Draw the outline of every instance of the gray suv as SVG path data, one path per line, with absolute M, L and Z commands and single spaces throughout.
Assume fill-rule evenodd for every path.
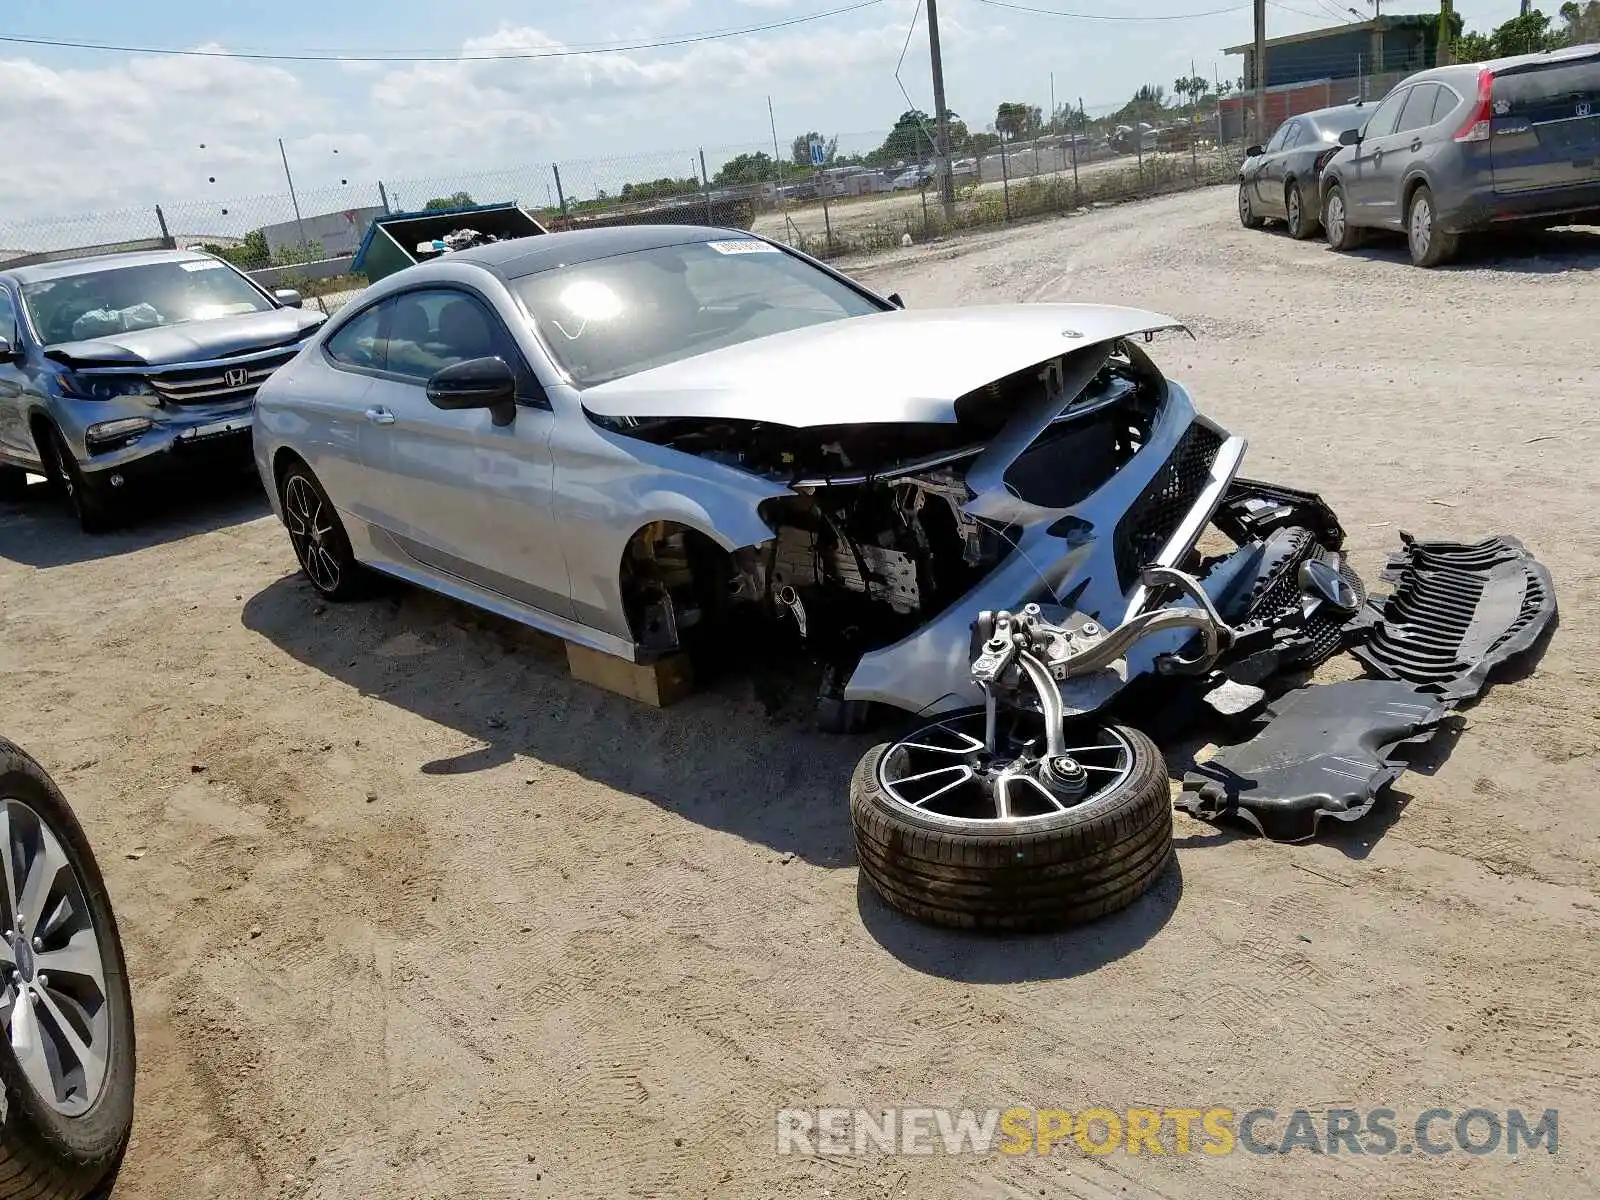
M 271 294 L 222 259 L 192 251 L 155 251 L 0 266 L 0 495 L 19 495 L 29 472 L 43 474 L 55 484 L 86 531 L 108 528 L 127 507 L 121 499 L 146 477 L 186 468 L 251 463 L 254 395 L 271 373 L 296 355 L 325 316 L 301 310 L 301 296 L 290 289 Z
M 1431 268 L 1453 257 L 1461 235 L 1514 223 L 1546 225 L 1600 223 L 1600 45 L 1593 44 L 1475 64 L 1436 68 L 1409 77 L 1391 91 L 1360 130 L 1346 131 L 1341 140 L 1346 147 L 1325 166 L 1322 178 L 1323 224 L 1329 244 L 1342 251 L 1357 246 L 1365 229 L 1404 231 L 1414 264 Z

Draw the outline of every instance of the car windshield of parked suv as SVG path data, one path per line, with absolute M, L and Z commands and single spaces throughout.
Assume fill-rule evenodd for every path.
M 883 311 L 881 306 L 839 280 L 762 240 L 744 238 L 690 243 L 627 253 L 529 275 L 511 282 L 555 361 L 578 387 L 592 386 L 718 349 L 796 328 Z
M 22 285 L 21 296 L 41 340 L 46 345 L 88 340 L 136 330 L 271 310 L 271 302 L 228 265 L 208 258 L 121 266 Z

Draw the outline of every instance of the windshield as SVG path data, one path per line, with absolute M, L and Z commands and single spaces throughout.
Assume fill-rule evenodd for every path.
M 521 299 L 552 356 L 578 387 L 593 386 L 710 351 L 800 327 L 883 311 L 881 306 L 842 282 L 770 244 L 756 239 L 730 239 L 648 249 L 554 269 L 512 281 L 512 289 Z
M 48 345 L 87 340 L 136 330 L 269 310 L 274 306 L 244 278 L 221 261 L 205 259 L 115 267 L 22 286 L 21 296 L 42 342 Z

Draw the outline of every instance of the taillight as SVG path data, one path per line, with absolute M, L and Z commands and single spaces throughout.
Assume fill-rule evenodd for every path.
M 1493 71 L 1485 69 L 1480 71 L 1476 104 L 1464 123 L 1454 136 L 1456 143 L 1471 143 L 1489 141 L 1492 131 L 1492 90 L 1495 77 Z
M 1327 165 L 1342 147 L 1338 146 L 1334 146 L 1320 153 L 1315 160 L 1315 170 L 1318 174 L 1323 171 Z

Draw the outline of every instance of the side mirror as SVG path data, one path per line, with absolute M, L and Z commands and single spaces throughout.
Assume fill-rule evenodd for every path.
M 21 353 L 19 349 L 13 346 L 9 339 L 0 336 L 0 364 L 21 359 Z
M 496 356 L 468 360 L 443 368 L 430 378 L 426 386 L 426 396 L 434 406 L 442 410 L 489 409 L 496 427 L 511 425 L 515 417 L 516 378 L 511 368 L 503 359 Z
M 1245 153 L 1247 158 L 1261 156 L 1264 152 L 1263 146 L 1259 145 L 1253 145 L 1247 148 Z
M 1354 129 L 1342 131 L 1338 142 L 1342 146 L 1352 146 L 1359 145 L 1362 140 L 1361 131 Z
M 303 298 L 299 290 L 288 288 L 276 290 L 273 294 L 276 301 L 283 307 L 299 309 L 303 304 Z
M 887 298 L 888 302 L 899 309 L 904 309 L 905 305 L 903 299 L 898 292 L 890 294 Z

